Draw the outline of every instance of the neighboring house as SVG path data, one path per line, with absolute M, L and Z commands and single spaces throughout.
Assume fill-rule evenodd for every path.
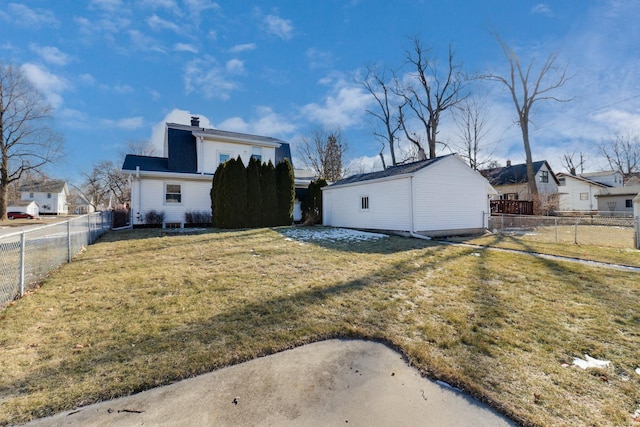
M 600 215 L 611 216 L 633 216 L 633 200 L 640 192 L 640 186 L 623 186 L 625 187 L 604 188 L 596 196 L 598 203 L 598 210 Z
M 609 187 L 619 187 L 623 186 L 623 174 L 619 171 L 608 170 L 610 171 L 606 171 L 587 173 L 583 173 L 578 176 L 598 183 L 603 184 Z
M 39 205 L 39 215 L 68 215 L 68 202 L 69 190 L 65 181 L 59 180 L 45 180 L 38 182 L 34 182 L 22 185 L 18 188 L 21 194 L 21 201 L 34 201 Z
M 72 212 L 77 215 L 87 214 L 92 213 L 96 211 L 95 206 L 93 199 L 89 200 L 83 194 L 78 194 L 74 199 L 73 203 L 71 205 Z
M 303 220 L 302 204 L 306 200 L 310 183 L 318 178 L 313 171 L 311 171 L 304 169 L 294 169 L 295 185 L 295 199 L 293 215 L 294 222 L 299 222 Z
M 488 179 L 491 184 L 498 192 L 500 200 L 532 200 L 529 189 L 527 176 L 526 163 L 513 165 L 508 161 L 506 167 L 491 168 L 479 172 Z M 539 194 L 555 195 L 558 191 L 558 179 L 547 162 L 543 160 L 533 163 L 536 182 Z
M 7 212 L 20 212 L 29 214 L 35 217 L 39 217 L 39 208 L 38 203 L 34 200 L 22 200 L 20 201 L 9 201 L 7 208 Z
M 559 211 L 572 211 L 593 212 L 598 210 L 598 202 L 596 196 L 602 189 L 610 188 L 610 186 L 599 182 L 593 181 L 582 176 L 577 176 L 565 173 L 558 173 L 557 176 L 559 183 L 559 187 L 558 191 L 559 197 Z
M 483 232 L 487 227 L 490 197 L 496 193 L 487 180 L 454 154 L 387 168 L 382 171 L 351 176 L 322 188 L 323 198 L 323 224 L 330 226 L 425 235 L 432 236 Z
M 198 117 L 193 117 L 190 125 L 166 123 L 163 157 L 154 157 L 134 155 L 127 155 L 123 165 L 123 172 L 129 173 L 131 181 L 131 203 L 132 225 L 140 225 L 145 223 L 145 216 L 149 211 L 164 212 L 164 224 L 184 225 L 186 211 L 211 213 L 211 198 L 212 178 L 219 164 L 239 156 L 246 166 L 252 156 L 266 163 L 270 161 L 275 165 L 287 158 L 291 160 L 290 148 L 288 143 L 275 138 L 231 132 L 214 129 L 200 128 Z

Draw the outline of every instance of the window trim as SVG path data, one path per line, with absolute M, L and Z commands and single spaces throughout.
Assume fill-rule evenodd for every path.
M 589 193 L 587 192 L 583 192 L 579 193 L 580 200 L 589 200 Z
M 625 208 L 633 208 L 633 199 L 625 199 Z
M 182 183 L 172 182 L 164 182 L 164 205 L 179 205 L 183 203 L 182 200 L 183 193 L 182 188 L 183 187 Z M 168 191 L 169 186 L 179 186 L 179 193 L 174 192 L 170 193 Z M 167 198 L 170 194 L 175 195 L 177 194 L 179 198 L 175 201 L 172 199 Z
M 233 156 L 231 152 L 223 151 L 218 151 L 217 154 L 218 165 L 222 164 L 231 159 Z M 227 157 L 229 158 L 224 161 L 221 160 L 221 156 L 229 156 Z
M 370 209 L 370 205 L 369 196 L 367 195 L 363 195 L 359 198 L 361 198 L 361 203 L 360 210 L 363 211 L 369 211 Z
M 549 181 L 549 172 L 545 170 L 541 170 L 540 173 L 540 182 L 543 183 L 548 183 Z

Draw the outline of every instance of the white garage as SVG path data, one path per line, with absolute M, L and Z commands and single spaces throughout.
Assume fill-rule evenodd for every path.
M 436 236 L 477 233 L 485 230 L 488 226 L 489 198 L 497 192 L 480 173 L 472 169 L 457 155 L 452 154 L 388 168 L 382 171 L 350 176 L 322 189 L 323 193 L 323 225 L 329 226 Z

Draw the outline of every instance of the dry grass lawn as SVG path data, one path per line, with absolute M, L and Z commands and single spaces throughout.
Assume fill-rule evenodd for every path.
M 200 235 L 160 237 L 157 229 L 111 232 L 44 281 L 39 289 L 0 312 L 0 425 L 7 425 L 162 385 L 242 361 L 330 337 L 358 337 L 384 341 L 404 353 L 410 362 L 431 378 L 440 379 L 468 391 L 522 424 L 546 426 L 586 425 L 601 426 L 638 426 L 633 417 L 640 404 L 640 376 L 634 370 L 640 366 L 640 274 L 514 254 L 394 237 L 356 243 L 322 241 L 302 243 L 285 237 L 281 228 L 237 231 L 209 231 Z M 584 354 L 611 361 L 610 368 L 583 370 L 570 364 Z

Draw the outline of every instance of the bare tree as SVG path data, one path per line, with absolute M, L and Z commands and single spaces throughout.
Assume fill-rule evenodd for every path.
M 369 66 L 367 70 L 367 74 L 364 80 L 359 82 L 374 98 L 378 107 L 377 110 L 368 109 L 365 111 L 379 121 L 383 129 L 374 128 L 373 133 L 377 140 L 381 142 L 381 149 L 379 153 L 383 168 L 386 169 L 386 164 L 384 156 L 384 150 L 388 146 L 391 158 L 392 166 L 397 165 L 396 154 L 396 143 L 398 139 L 396 135 L 400 129 L 401 125 L 399 117 L 399 105 L 392 100 L 397 90 L 393 90 L 389 86 L 391 83 L 394 87 L 397 84 L 387 82 L 386 69 L 379 71 L 374 67 Z
M 27 79 L 20 69 L 13 65 L 6 65 L 0 64 L 0 219 L 6 219 L 7 197 L 10 184 L 18 180 L 28 171 L 40 169 L 46 165 L 59 160 L 62 152 L 62 137 L 51 128 L 52 110 L 42 95 Z
M 103 207 L 110 207 L 112 201 L 120 205 L 124 205 L 130 201 L 130 188 L 127 175 L 122 172 L 120 166 L 111 161 L 103 161 L 94 165 L 91 171 L 82 173 L 85 179 L 82 187 L 75 187 L 81 194 L 82 198 L 96 209 Z
M 576 175 L 579 167 L 581 175 L 584 171 L 584 162 L 585 164 L 584 156 L 582 152 L 578 153 L 574 152 L 564 154 L 562 158 L 562 164 L 568 172 L 572 175 Z M 579 159 L 576 159 L 576 155 L 579 155 Z
M 464 158 L 472 169 L 477 170 L 491 162 L 491 153 L 486 153 L 484 141 L 489 131 L 487 118 L 490 112 L 490 108 L 485 98 L 474 97 L 463 100 L 454 111 L 453 117 L 459 132 L 461 157 Z
M 331 129 L 321 128 L 317 128 L 311 131 L 311 137 L 304 137 L 302 143 L 298 150 L 306 166 L 312 169 L 319 177 L 329 181 L 336 181 L 342 178 L 344 174 L 342 159 L 347 149 L 347 144 L 343 139 L 341 130 L 338 128 Z
M 531 121 L 531 115 L 534 104 L 544 101 L 551 100 L 559 102 L 566 102 L 570 99 L 560 99 L 550 94 L 564 85 L 569 78 L 566 73 L 567 66 L 557 66 L 558 52 L 553 52 L 548 56 L 536 74 L 534 70 L 535 58 L 524 69 L 517 54 L 500 36 L 494 35 L 501 48 L 509 66 L 509 71 L 506 77 L 496 74 L 489 74 L 483 77 L 489 80 L 496 81 L 503 84 L 509 91 L 515 106 L 522 135 L 527 169 L 528 188 L 535 205 L 538 200 L 538 191 L 535 179 L 529 132 L 529 125 Z
M 141 140 L 129 140 L 126 142 L 123 150 L 120 150 L 120 155 L 123 161 L 127 154 L 143 156 L 157 156 L 157 150 L 153 145 L 150 140 L 139 139 Z
M 632 176 L 636 173 L 640 172 L 640 140 L 638 136 L 633 136 L 627 135 L 617 134 L 608 141 L 604 142 L 600 145 L 600 151 L 607 161 L 613 170 L 620 171 L 623 175 L 625 180 Z
M 425 149 L 419 133 L 410 131 L 407 116 L 403 111 L 408 109 L 415 118 L 422 124 L 427 140 L 429 158 L 436 157 L 436 149 L 438 129 L 443 113 L 447 110 L 455 106 L 467 97 L 463 93 L 465 86 L 465 79 L 461 71 L 461 65 L 455 63 L 453 49 L 449 45 L 447 65 L 443 74 L 438 71 L 437 62 L 429 57 L 429 50 L 424 47 L 418 37 L 412 38 L 413 50 L 406 51 L 407 63 L 414 69 L 410 74 L 411 80 L 406 82 L 401 89 L 400 95 L 404 98 L 404 102 L 401 106 L 400 121 L 406 137 L 415 145 L 418 150 Z

